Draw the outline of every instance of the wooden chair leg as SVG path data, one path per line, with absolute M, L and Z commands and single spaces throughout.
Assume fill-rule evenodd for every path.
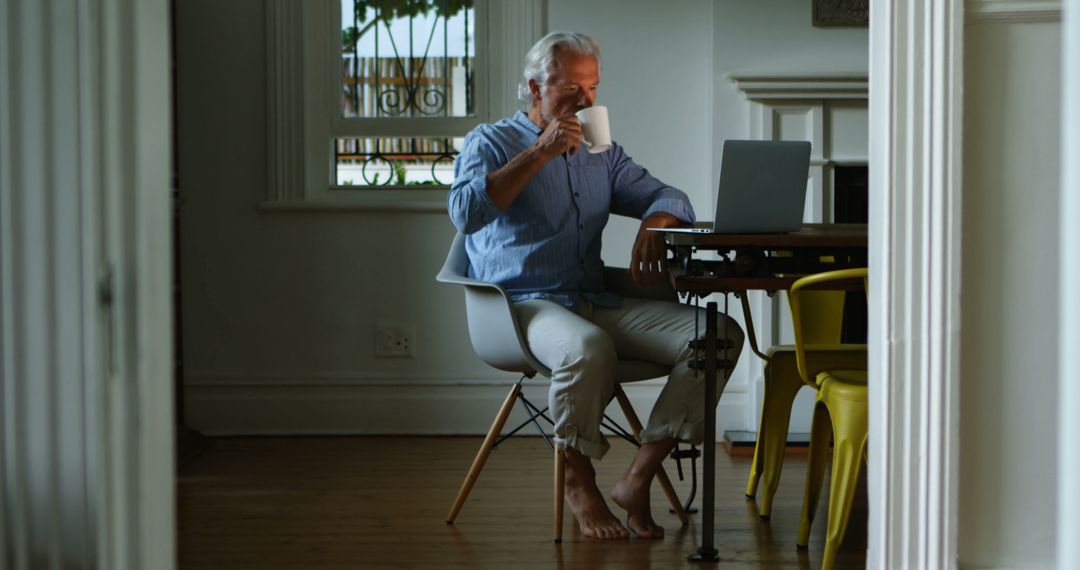
M 563 526 L 565 479 L 565 456 L 560 446 L 556 444 L 554 448 L 554 543 L 562 543 Z
M 446 519 L 447 524 L 452 524 L 463 506 L 487 460 L 497 439 L 500 435 L 521 389 L 521 383 L 515 383 L 511 389 L 500 409 L 464 480 L 457 496 Z
M 656 479 L 680 522 L 684 526 L 689 525 L 689 519 L 662 464 L 656 474 Z M 640 434 L 643 429 L 639 419 L 623 389 L 616 383 L 614 392 L 617 400 L 631 430 L 640 443 Z
M 656 479 L 678 519 L 683 527 L 689 524 L 689 519 L 666 472 L 661 465 L 656 474 Z

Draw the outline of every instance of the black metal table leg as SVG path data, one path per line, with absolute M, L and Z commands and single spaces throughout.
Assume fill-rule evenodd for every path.
M 718 551 L 714 546 L 715 484 L 715 456 L 716 452 L 715 431 L 715 408 L 713 404 L 716 399 L 717 355 L 717 303 L 708 302 L 706 312 L 705 361 L 705 401 L 704 436 L 702 514 L 703 527 L 701 544 L 696 553 L 689 556 L 687 560 L 699 562 L 718 562 Z

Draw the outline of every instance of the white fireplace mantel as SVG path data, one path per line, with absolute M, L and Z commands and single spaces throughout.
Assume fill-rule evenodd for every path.
M 806 140 L 812 143 L 810 179 L 807 195 L 806 223 L 832 222 L 832 176 L 835 166 L 845 164 L 868 164 L 868 74 L 861 72 L 764 73 L 748 71 L 732 73 L 728 77 L 749 102 L 749 138 L 757 140 Z
M 867 99 L 869 83 L 867 73 L 834 73 L 788 74 L 741 73 L 728 75 L 729 79 L 751 100 L 786 99 Z
M 749 129 L 745 136 L 754 140 L 806 140 L 812 143 L 804 219 L 808 223 L 833 223 L 834 183 L 836 168 L 843 166 L 868 165 L 868 108 L 869 82 L 867 73 L 822 72 L 804 73 L 764 73 L 748 71 L 729 74 L 728 78 L 746 98 Z M 794 343 L 793 332 L 789 312 L 780 296 L 751 293 L 750 304 L 755 323 L 759 323 L 758 339 L 763 346 Z M 762 363 L 751 360 L 746 415 L 754 426 L 758 425 L 764 373 Z M 794 403 L 791 419 L 791 433 L 808 433 L 814 400 L 810 391 L 803 391 Z

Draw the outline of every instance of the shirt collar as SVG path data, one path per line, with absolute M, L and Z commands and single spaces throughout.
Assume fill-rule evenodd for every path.
M 543 130 L 531 120 L 528 115 L 521 111 L 517 111 L 512 119 L 534 134 L 539 135 Z

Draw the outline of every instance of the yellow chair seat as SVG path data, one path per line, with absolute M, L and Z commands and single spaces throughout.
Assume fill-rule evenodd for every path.
M 831 377 L 842 384 L 832 389 L 841 393 L 846 394 L 850 393 L 849 385 L 860 385 L 865 386 L 867 383 L 867 371 L 857 369 L 851 370 L 837 369 L 817 374 L 817 382 L 820 387 L 823 383 L 823 380 Z M 865 389 L 861 393 L 865 398 Z

